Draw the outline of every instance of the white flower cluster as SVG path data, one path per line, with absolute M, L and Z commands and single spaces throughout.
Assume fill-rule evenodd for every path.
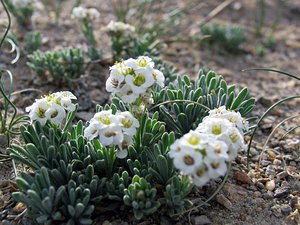
M 224 176 L 227 170 L 227 166 L 226 162 L 229 162 L 235 158 L 239 150 L 244 144 L 244 136 L 243 131 L 248 131 L 248 122 L 237 112 L 226 110 L 225 106 L 210 111 L 209 116 L 205 117 L 198 127 L 195 131 L 191 131 L 173 143 L 170 148 L 170 157 L 174 159 L 174 165 L 184 173 L 192 176 L 193 183 L 197 186 L 202 186 L 211 179 L 215 179 L 221 176 Z
M 95 138 L 99 138 L 100 143 L 106 147 L 110 147 L 117 146 L 118 148 L 116 155 L 120 158 L 125 158 L 127 155 L 127 147 L 133 143 L 133 137 L 136 133 L 136 130 L 139 126 L 139 122 L 130 112 L 126 111 L 122 112 L 118 112 L 115 114 L 112 113 L 112 110 L 105 110 L 107 111 L 102 111 L 95 114 L 91 120 L 89 125 L 84 131 L 84 136 L 91 140 Z
M 135 31 L 135 27 L 129 24 L 126 24 L 122 22 L 118 21 L 119 22 L 111 21 L 110 22 L 106 28 L 109 33 L 115 35 L 121 34 L 125 37 L 134 37 Z
M 120 62 L 115 64 L 114 66 L 110 67 L 110 76 L 106 82 L 106 90 L 119 97 L 126 103 L 131 103 L 135 102 L 139 98 L 143 98 L 148 106 L 152 101 L 152 96 L 151 87 L 156 84 L 164 88 L 164 82 L 165 78 L 162 72 L 154 68 L 154 63 L 151 58 L 145 56 L 141 56 L 136 59 L 131 58 L 125 61 Z
M 40 99 L 36 99 L 34 103 L 30 106 L 25 109 L 29 114 L 31 121 L 36 120 L 40 122 L 42 126 L 43 124 L 44 126 L 48 119 L 50 121 L 56 125 L 61 124 L 63 120 L 66 116 L 66 112 L 69 111 L 74 111 L 76 106 L 72 103 L 72 99 L 78 99 L 71 92 L 67 91 L 61 91 L 63 92 L 58 92 L 45 96 Z
M 36 1 L 34 0 L 13 0 L 12 3 L 14 7 L 19 8 L 28 8 L 32 6 L 33 6 L 34 2 Z
M 74 19 L 87 19 L 91 21 L 96 19 L 100 17 L 100 13 L 97 9 L 93 8 L 90 8 L 88 9 L 81 6 L 77 7 L 74 7 L 72 11 L 71 18 Z

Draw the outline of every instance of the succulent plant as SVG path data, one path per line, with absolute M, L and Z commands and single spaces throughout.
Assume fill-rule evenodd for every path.
M 145 179 L 141 177 L 141 178 L 137 175 L 135 175 L 132 180 L 132 182 L 127 189 L 123 190 L 125 194 L 123 199 L 125 204 L 125 205 L 130 206 L 133 208 L 134 215 L 137 220 L 138 218 L 138 220 L 142 218 L 144 214 L 153 213 L 160 207 L 160 202 L 156 200 L 156 196 L 157 192 L 156 188 L 152 187 L 151 186 Z
M 183 176 L 180 178 L 176 177 L 178 176 L 173 176 L 171 180 L 171 183 L 166 186 L 164 194 L 164 197 L 159 199 L 164 206 L 163 206 L 163 210 L 169 211 L 169 215 L 174 215 L 176 209 L 177 213 L 183 213 L 186 207 L 191 207 L 193 204 L 190 200 L 186 198 L 186 195 L 190 193 L 194 185 L 190 183 L 189 179 L 187 177 Z
M 197 126 L 207 114 L 207 111 L 224 105 L 229 109 L 239 111 L 244 118 L 248 114 L 253 110 L 255 99 L 250 96 L 247 88 L 242 89 L 236 96 L 235 93 L 235 85 L 228 86 L 222 76 L 218 76 L 212 71 L 205 75 L 200 69 L 197 79 L 193 82 L 186 76 L 182 77 L 178 76 L 176 80 L 163 89 L 153 97 L 155 102 L 151 109 L 151 111 L 157 110 L 159 107 L 160 117 L 161 120 L 165 121 L 167 129 L 174 131 L 177 136 L 182 136 L 190 130 L 196 128 Z M 160 96 L 168 96 L 163 98 L 164 102 L 159 99 Z M 169 104 L 169 109 L 164 105 Z

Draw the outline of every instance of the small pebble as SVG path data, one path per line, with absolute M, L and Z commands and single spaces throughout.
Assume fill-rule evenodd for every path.
M 275 159 L 273 162 L 273 164 L 276 166 L 280 166 L 278 165 L 282 164 L 282 161 L 278 159 Z
M 262 195 L 259 191 L 255 191 L 253 195 L 254 198 L 261 198 L 262 196 Z
M 231 210 L 232 206 L 232 203 L 222 194 L 220 194 L 216 196 L 216 199 L 217 201 L 228 209 Z
M 258 151 L 253 147 L 251 147 L 250 149 L 250 153 L 253 157 L 254 156 L 258 154 Z
M 195 225 L 204 225 L 211 224 L 211 221 L 206 217 L 208 216 L 202 215 L 201 216 L 197 216 L 193 219 L 195 219 Z
M 257 182 L 257 186 L 261 189 L 264 189 L 265 187 L 263 183 L 259 182 Z
M 271 191 L 266 191 L 268 192 L 263 194 L 263 198 L 267 200 L 275 198 L 274 197 L 274 193 Z
M 271 181 L 267 181 L 265 185 L 266 189 L 270 191 L 273 191 L 275 188 L 275 184 L 274 180 L 269 180 Z
M 243 183 L 249 184 L 250 182 L 251 184 L 251 178 L 250 178 L 245 174 L 239 171 L 236 171 L 235 174 L 235 179 Z
M 261 160 L 260 164 L 264 167 L 265 167 L 271 164 L 271 162 L 266 160 Z
M 296 162 L 292 161 L 290 161 L 289 164 L 290 166 L 294 167 L 298 164 Z
M 288 214 L 292 211 L 292 207 L 289 205 L 282 205 L 281 208 L 282 213 L 287 214 Z
M 278 217 L 282 217 L 282 214 L 280 205 L 274 205 L 271 209 L 271 210 L 275 216 L 275 217 L 280 218 Z
M 273 166 L 271 165 L 267 166 L 267 168 L 265 174 L 269 176 L 271 175 L 276 176 L 276 172 Z
M 279 198 L 283 196 L 288 194 L 290 190 L 290 187 L 286 186 L 287 187 L 281 187 L 277 189 L 276 190 L 274 196 L 275 198 Z

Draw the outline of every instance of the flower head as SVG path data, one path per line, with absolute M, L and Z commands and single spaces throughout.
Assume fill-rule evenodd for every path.
M 75 105 L 72 103 L 72 99 L 76 99 L 76 98 L 72 93 L 68 91 L 63 91 L 65 92 L 58 92 L 43 96 L 41 99 L 36 99 L 34 103 L 30 106 L 25 109 L 29 114 L 31 121 L 35 120 L 39 121 L 42 125 L 46 124 L 47 120 L 51 121 L 52 123 L 56 125 L 61 124 L 66 115 L 67 112 L 76 110 L 75 109 Z

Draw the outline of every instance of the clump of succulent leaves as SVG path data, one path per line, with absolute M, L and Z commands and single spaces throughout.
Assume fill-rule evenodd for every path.
M 26 205 L 28 209 L 28 215 L 38 223 L 47 224 L 63 223 L 72 224 L 91 224 L 96 205 L 109 210 L 132 210 L 137 220 L 160 209 L 167 211 L 171 216 L 175 213 L 182 213 L 193 204 L 188 197 L 195 185 L 175 167 L 172 159 L 169 155 L 171 145 L 179 138 L 196 127 L 208 113 L 208 109 L 213 109 L 224 105 L 229 109 L 239 112 L 244 117 L 251 112 L 254 107 L 254 100 L 249 94 L 246 87 L 236 94 L 234 85 L 228 86 L 222 76 L 218 76 L 213 72 L 204 75 L 201 70 L 193 83 L 187 76 L 182 77 L 178 76 L 174 81 L 170 81 L 165 87 L 152 87 L 153 102 L 139 118 L 139 127 L 133 138 L 133 143 L 127 148 L 128 154 L 124 159 L 116 156 L 117 146 L 111 147 L 103 146 L 98 139 L 89 139 L 84 134 L 84 130 L 91 124 L 80 121 L 72 125 L 76 110 L 69 112 L 67 116 L 65 126 L 56 125 L 50 122 L 43 125 L 37 121 L 27 126 L 21 126 L 20 130 L 25 144 L 21 146 L 13 143 L 8 150 L 12 158 L 31 168 L 32 172 L 24 171 L 17 180 L 19 191 L 13 194 L 14 198 Z M 109 111 L 114 115 L 120 112 L 128 111 L 131 106 L 116 96 L 109 105 L 96 107 L 96 112 Z M 169 67 L 169 77 L 175 76 L 175 71 Z
M 45 52 L 38 50 L 27 56 L 29 60 L 27 64 L 35 73 L 41 80 L 47 80 L 49 75 L 53 79 L 57 81 L 58 83 L 62 82 L 66 84 L 72 84 L 73 81 L 78 78 L 85 73 L 86 67 L 84 63 L 84 51 L 79 49 L 67 48 L 69 49 L 63 49 L 59 51 L 56 50 Z

